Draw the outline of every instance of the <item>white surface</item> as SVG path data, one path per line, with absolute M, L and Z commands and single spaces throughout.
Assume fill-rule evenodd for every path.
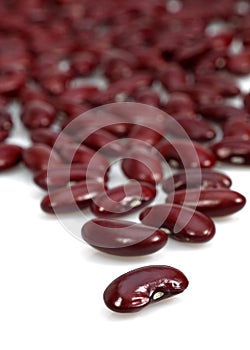
M 31 350 L 58 349 L 62 350 L 71 349 L 76 350 L 106 348 L 111 350 L 120 349 L 190 349 L 194 350 L 229 349 L 249 350 L 250 345 L 249 332 L 250 293 L 249 270 L 250 233 L 249 228 L 250 201 L 243 210 L 229 217 L 216 220 L 217 235 L 208 243 L 197 245 L 183 244 L 172 240 L 161 250 L 150 256 L 135 258 L 122 258 L 110 256 L 97 251 L 76 239 L 69 234 L 54 216 L 47 215 L 41 211 L 39 202 L 45 193 L 33 184 L 31 174 L 20 165 L 17 169 L 0 173 L 1 213 L 0 258 L 0 348 L 6 350 L 20 349 Z M 116 314 L 107 309 L 103 302 L 102 294 L 107 285 L 115 278 L 131 269 L 150 264 L 167 264 L 181 269 L 188 277 L 190 284 L 185 292 L 173 298 L 150 306 L 139 313 L 131 314 Z M 250 199 L 249 168 L 239 167 L 223 167 L 222 169 L 234 180 L 232 188 L 242 193 Z M 18 126 L 11 141 L 21 142 L 22 136 Z

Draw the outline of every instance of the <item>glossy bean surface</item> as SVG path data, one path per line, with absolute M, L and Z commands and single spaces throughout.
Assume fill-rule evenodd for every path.
M 139 149 L 132 150 L 125 153 L 124 158 L 121 163 L 121 167 L 124 174 L 130 179 L 134 179 L 138 181 L 147 182 L 153 184 L 157 184 L 162 180 L 163 174 L 163 170 L 161 162 L 160 157 L 146 148 L 137 148 Z
M 23 150 L 22 155 L 23 160 L 26 167 L 33 171 L 38 171 L 46 169 L 49 167 L 51 168 L 63 164 L 63 162 L 60 156 L 50 147 L 44 144 L 35 144 Z
M 171 204 L 163 204 L 161 205 L 155 205 L 151 207 L 146 208 L 140 215 L 140 219 L 143 224 L 159 228 L 163 228 L 169 230 L 169 237 L 179 241 L 185 242 L 196 243 L 202 243 L 206 242 L 210 240 L 214 237 L 215 233 L 215 226 L 212 220 L 207 216 L 199 212 L 183 206 Z
M 204 169 L 198 170 L 194 169 L 190 169 L 185 171 L 180 171 L 167 178 L 163 180 L 162 184 L 162 188 L 164 192 L 168 193 L 176 191 L 199 188 L 203 189 L 212 188 L 227 188 L 231 187 L 232 182 L 230 178 L 226 174 L 216 171 L 208 169 Z
M 42 199 L 41 204 L 41 209 L 46 212 L 52 214 L 57 214 L 74 212 L 88 207 L 94 197 L 104 189 L 104 185 L 95 181 L 88 181 L 87 183 L 83 181 L 69 187 L 61 188 L 51 192 Z
M 95 248 L 103 252 L 115 255 L 124 256 L 137 256 L 151 254 L 159 250 L 167 243 L 168 237 L 164 232 L 153 227 L 149 227 L 142 224 L 135 223 L 130 221 L 97 219 L 93 219 L 84 224 L 81 231 L 83 239 L 89 244 Z
M 167 161 L 172 165 L 179 168 L 210 168 L 215 165 L 216 159 L 214 155 L 210 150 L 203 147 L 198 143 L 185 140 L 174 140 L 170 142 L 167 141 L 161 144 L 157 148 L 158 150 Z
M 222 162 L 229 163 L 235 165 L 250 165 L 250 144 L 249 140 L 244 140 L 236 138 L 229 138 L 221 141 L 213 145 L 211 148 L 218 160 Z
M 164 299 L 174 296 L 183 292 L 187 288 L 189 283 L 187 277 L 179 270 L 170 266 L 162 265 L 151 265 L 149 266 L 144 266 L 128 272 L 120 276 L 108 285 L 103 294 L 104 301 L 107 307 L 113 311 L 122 313 L 126 313 L 139 311 L 151 303 L 157 302 Z
M 166 203 L 172 203 L 189 207 L 193 208 L 209 216 L 216 217 L 226 216 L 232 214 L 236 213 L 244 207 L 246 203 L 246 198 L 241 194 L 235 191 L 227 189 L 215 189 L 197 190 L 188 190 L 178 191 L 174 193 L 170 193 L 166 199 Z
M 22 149 L 22 148 L 16 145 L 2 143 L 1 145 L 0 143 L 0 171 L 2 171 L 13 167 L 19 163 L 21 159 Z
M 86 166 L 77 164 L 72 164 L 71 166 L 67 165 L 62 165 L 59 167 L 51 169 L 42 170 L 35 174 L 34 178 L 34 182 L 40 187 L 45 190 L 54 190 L 61 187 L 65 186 L 71 182 L 78 182 L 83 181 L 87 179 L 91 181 L 91 180 L 99 182 L 107 182 L 108 178 L 108 174 L 101 169 L 95 168 L 96 169 L 91 169 Z
M 126 184 L 123 186 L 119 186 L 108 190 L 96 196 L 94 200 L 91 205 L 91 210 L 96 216 L 107 217 L 114 217 L 129 214 L 134 211 L 144 207 L 148 204 L 155 198 L 156 194 L 156 189 L 153 185 L 146 183 L 140 183 L 132 182 Z

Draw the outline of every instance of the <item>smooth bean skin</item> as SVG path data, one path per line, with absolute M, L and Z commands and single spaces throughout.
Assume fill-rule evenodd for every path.
M 130 179 L 134 179 L 138 181 L 147 182 L 155 185 L 161 181 L 163 176 L 163 171 L 161 162 L 159 157 L 145 148 L 134 149 L 127 152 L 124 156 L 124 158 L 121 163 L 121 167 L 124 174 Z
M 203 147 L 199 144 L 195 142 L 191 142 L 186 140 L 174 140 L 170 142 L 168 141 L 160 144 L 157 148 L 164 158 L 173 165 L 173 161 L 175 162 L 174 166 L 179 168 L 183 168 L 187 169 L 192 168 L 210 168 L 215 165 L 216 159 L 214 155 L 210 150 Z
M 1 145 L 0 143 L 0 171 L 5 171 L 3 170 L 9 169 L 13 167 L 18 164 L 21 160 L 22 148 L 16 145 L 2 143 Z
M 101 217 L 115 217 L 129 214 L 136 210 L 140 209 L 152 202 L 156 195 L 156 189 L 153 185 L 146 183 L 139 183 L 132 182 L 124 185 L 125 186 L 120 186 L 110 189 L 105 192 L 101 193 L 97 196 L 91 204 L 91 210 L 94 215 Z
M 250 165 L 250 144 L 249 140 L 244 140 L 236 138 L 229 138 L 221 141 L 211 146 L 211 149 L 219 161 L 222 162 L 229 163 L 235 165 Z
M 77 164 L 70 165 L 62 165 L 59 167 L 51 169 L 42 170 L 35 174 L 33 179 L 36 184 L 41 188 L 45 190 L 54 190 L 58 188 L 66 186 L 69 182 L 78 182 L 86 180 L 88 177 L 88 180 L 94 180 L 98 182 L 107 182 L 108 178 L 108 173 L 100 169 L 90 169 L 86 166 Z
M 115 312 L 126 313 L 136 312 L 141 310 L 151 303 L 165 299 L 181 293 L 187 288 L 189 283 L 187 277 L 179 270 L 173 267 L 164 265 L 149 265 L 132 270 L 120 276 L 108 285 L 103 294 L 104 302 L 108 308 Z
M 209 216 L 214 217 L 220 217 L 230 215 L 236 213 L 244 207 L 246 203 L 246 198 L 241 194 L 235 191 L 227 189 L 213 189 L 199 190 L 193 189 L 195 190 L 188 190 L 178 191 L 174 193 L 173 192 L 169 194 L 166 200 L 166 203 L 172 203 L 189 207 L 197 210 Z
M 171 204 L 163 204 L 161 205 L 156 205 L 149 207 L 142 211 L 140 215 L 140 219 L 143 224 L 159 228 L 163 228 L 169 230 L 169 237 L 182 242 L 193 243 L 202 243 L 206 242 L 210 240 L 214 237 L 215 233 L 215 226 L 212 220 L 207 216 L 199 212 L 189 208 L 183 206 Z
M 232 184 L 231 180 L 226 174 L 208 169 L 204 169 L 198 170 L 194 169 L 190 169 L 185 171 L 180 171 L 162 181 L 162 187 L 163 191 L 167 193 L 188 189 L 203 188 L 201 189 L 214 188 L 230 188 Z
M 101 167 L 104 168 L 108 169 L 109 167 L 109 163 L 107 159 L 100 154 L 95 152 L 95 151 L 85 145 L 69 144 L 59 149 L 61 150 L 57 150 L 66 163 L 76 163 L 88 165 L 91 161 L 91 166 Z
M 109 219 L 93 219 L 84 224 L 81 231 L 83 239 L 90 245 L 96 249 L 109 254 L 121 256 L 140 256 L 154 253 L 163 247 L 167 243 L 168 237 L 164 232 L 155 228 L 128 221 Z
M 207 142 L 213 140 L 216 136 L 216 132 L 214 128 L 205 120 L 204 120 L 197 118 L 193 119 L 184 117 L 182 118 L 178 118 L 178 122 L 180 125 L 185 131 L 192 141 L 193 140 L 199 142 Z M 171 133 L 175 137 L 179 138 L 178 137 L 182 138 L 183 132 L 182 130 L 179 134 L 177 129 L 174 134 L 173 129 Z
M 45 212 L 51 214 L 57 214 L 74 212 L 84 208 L 88 207 L 92 200 L 99 192 L 103 191 L 104 185 L 95 181 L 92 182 L 88 181 L 87 183 L 83 181 L 69 187 L 61 188 L 57 190 L 51 192 L 42 199 L 41 204 L 41 209 Z
M 63 162 L 59 155 L 55 152 L 55 150 L 48 146 L 44 144 L 35 144 L 27 148 L 22 151 L 22 156 L 25 166 L 34 172 L 43 170 L 48 168 L 48 166 L 51 168 L 63 164 Z

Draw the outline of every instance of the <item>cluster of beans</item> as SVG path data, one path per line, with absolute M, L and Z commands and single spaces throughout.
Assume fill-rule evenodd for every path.
M 137 256 L 155 252 L 165 245 L 169 237 L 183 242 L 200 243 L 209 241 L 215 235 L 215 226 L 211 217 L 230 215 L 244 207 L 246 199 L 240 193 L 230 190 L 231 180 L 227 175 L 211 169 L 217 162 L 244 165 L 250 165 L 250 89 L 242 88 L 238 82 L 250 74 L 250 6 L 248 0 L 212 0 L 207 4 L 200 0 L 136 0 L 97 0 L 1 0 L 0 8 L 0 170 L 9 169 L 21 162 L 34 173 L 34 182 L 49 193 L 41 200 L 41 207 L 45 212 L 59 214 L 89 208 L 97 218 L 85 223 L 82 229 L 82 238 L 92 246 L 106 253 L 123 256 Z M 183 292 L 188 284 L 187 278 L 176 268 L 164 266 L 146 266 L 129 272 L 113 281 L 104 292 L 104 300 L 108 307 L 117 312 L 130 312 L 139 310 L 151 302 Z M 115 102 L 137 102 L 155 107 L 171 115 L 193 142 L 183 139 L 179 128 L 169 127 L 167 119 L 156 123 L 156 118 L 143 124 L 140 110 L 115 107 L 103 110 L 102 117 L 109 122 L 100 128 L 100 114 L 96 108 Z M 28 132 L 32 143 L 27 149 L 11 144 L 8 139 L 14 125 L 9 107 L 14 103 L 19 108 L 21 122 Z M 110 159 L 121 156 L 121 169 L 128 179 L 138 180 L 112 189 L 108 187 Z M 143 208 L 139 216 L 141 223 L 123 221 L 115 218 Z M 167 194 L 166 203 L 148 206 L 156 198 L 158 184 Z M 172 176 L 164 176 L 161 158 L 178 171 Z M 169 129 L 172 138 L 170 142 L 164 135 Z M 121 142 L 125 139 L 134 139 L 135 143 Z M 87 118 L 79 118 L 80 114 L 87 111 Z M 104 154 L 96 152 L 104 148 Z M 140 195 L 138 195 L 138 181 L 140 185 Z

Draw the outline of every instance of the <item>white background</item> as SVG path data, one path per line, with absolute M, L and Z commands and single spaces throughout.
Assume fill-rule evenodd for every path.
M 164 248 L 150 256 L 135 258 L 116 257 L 99 252 L 69 234 L 63 225 L 54 216 L 44 214 L 40 208 L 40 202 L 45 193 L 33 184 L 31 174 L 21 165 L 15 169 L 0 173 L 1 214 L 0 255 L 0 348 L 5 350 L 20 349 L 30 350 L 51 349 L 72 349 L 76 350 L 106 348 L 111 350 L 128 348 L 148 350 L 153 348 L 205 350 L 233 348 L 243 350 L 250 350 L 249 328 L 250 300 L 249 264 L 250 238 L 249 226 L 250 214 L 248 202 L 243 210 L 231 216 L 215 220 L 217 232 L 214 238 L 210 242 L 198 245 L 186 244 L 170 240 Z M 103 291 L 110 282 L 121 274 L 138 267 L 151 264 L 166 264 L 181 269 L 189 279 L 190 285 L 185 292 L 173 298 L 155 304 L 135 314 L 116 314 L 105 307 L 102 297 Z M 249 168 L 224 166 L 218 169 L 226 172 L 233 180 L 233 188 L 250 199 Z M 27 144 L 23 137 L 24 131 L 17 125 L 11 140 L 16 143 Z M 85 220 L 76 217 L 77 227 L 81 227 Z M 76 228 L 75 236 L 80 235 L 80 230 Z

